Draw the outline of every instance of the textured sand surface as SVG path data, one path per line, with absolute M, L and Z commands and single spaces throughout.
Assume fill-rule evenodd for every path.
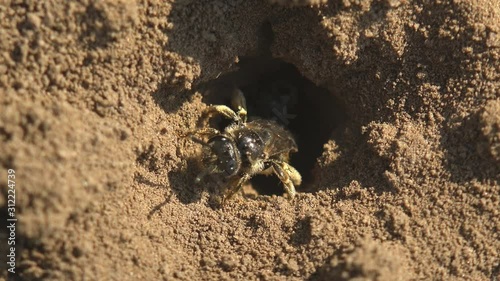
M 62 1 L 3 1 L 0 5 L 0 200 L 2 226 L 7 218 L 7 168 L 16 170 L 17 251 L 16 280 L 500 280 L 500 4 L 499 0 L 459 1 L 347 0 L 329 1 L 189 1 L 92 0 Z M 214 179 L 195 186 L 197 145 L 180 135 L 195 128 L 198 118 L 208 103 L 226 103 L 234 86 L 245 91 L 251 116 L 276 117 L 273 108 L 291 115 L 284 125 L 295 134 L 300 150 L 292 161 L 306 179 L 292 203 L 286 199 L 275 179 L 257 178 L 222 209 L 213 204 L 222 192 Z M 1 227 L 0 262 L 5 265 L 8 231 Z M 9 277 L 3 269 L 0 278 Z

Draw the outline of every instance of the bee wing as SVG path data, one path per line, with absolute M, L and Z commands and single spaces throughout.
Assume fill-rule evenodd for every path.
M 267 144 L 265 150 L 266 154 L 270 157 L 276 155 L 283 154 L 281 153 L 295 152 L 298 150 L 297 145 L 292 134 L 288 131 L 279 125 L 275 122 L 270 120 L 265 120 L 259 119 L 254 121 L 247 123 L 247 127 L 253 130 L 258 131 L 260 136 L 264 136 L 270 141 L 266 141 Z

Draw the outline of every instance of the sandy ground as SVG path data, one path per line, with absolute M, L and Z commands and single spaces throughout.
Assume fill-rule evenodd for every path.
M 500 280 L 500 4 L 499 0 L 459 1 L 349 0 L 327 1 L 193 1 L 87 0 L 67 2 L 62 1 L 3 1 L 0 5 L 0 173 L 2 226 L 7 219 L 7 170 L 16 170 L 16 273 L 9 277 L 20 280 Z M 221 185 L 211 178 L 195 186 L 197 145 L 180 135 L 193 129 L 207 103 L 226 103 L 233 88 L 241 88 L 247 97 L 250 115 L 276 119 L 274 108 L 289 115 L 283 125 L 295 135 L 300 149 L 290 162 L 299 169 L 305 180 L 294 201 L 288 201 L 276 179 L 259 177 L 221 209 L 215 203 L 221 194 Z M 8 230 L 1 227 L 1 266 L 6 264 Z M 3 268 L 0 279 L 8 277 Z

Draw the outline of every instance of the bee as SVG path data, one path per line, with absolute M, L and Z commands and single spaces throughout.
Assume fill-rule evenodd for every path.
M 245 97 L 240 90 L 236 90 L 232 98 L 232 106 L 237 109 L 236 111 L 225 105 L 210 105 L 203 113 L 198 123 L 201 128 L 189 134 L 192 140 L 202 145 L 203 149 L 201 162 L 203 166 L 202 172 L 196 177 L 195 182 L 199 184 L 205 176 L 217 174 L 223 176 L 227 181 L 226 192 L 222 200 L 223 205 L 247 182 L 255 175 L 260 174 L 268 175 L 275 174 L 283 184 L 290 200 L 294 198 L 296 193 L 295 186 L 299 186 L 302 181 L 301 175 L 294 167 L 289 164 L 290 154 L 298 151 L 298 147 L 291 133 L 272 120 L 257 119 L 247 122 L 247 113 Z M 218 114 L 231 122 L 223 130 L 219 130 L 209 125 L 209 121 Z

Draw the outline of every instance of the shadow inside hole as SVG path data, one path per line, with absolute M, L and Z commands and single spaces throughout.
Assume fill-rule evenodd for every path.
M 324 145 L 332 135 L 333 131 L 343 122 L 344 114 L 341 105 L 329 91 L 316 85 L 301 75 L 295 66 L 278 59 L 263 57 L 242 57 L 238 64 L 239 70 L 225 74 L 216 79 L 200 85 L 200 91 L 204 95 L 203 101 L 208 104 L 223 104 L 231 106 L 231 97 L 236 89 L 240 89 L 245 95 L 249 120 L 260 118 L 274 120 L 292 132 L 298 145 L 298 152 L 291 155 L 290 163 L 301 173 L 303 180 L 302 187 L 298 190 L 305 190 L 309 184 L 314 181 L 312 171 L 316 163 L 316 159 L 322 154 Z M 271 195 L 276 194 L 280 195 L 284 193 L 282 185 L 278 179 L 274 176 L 269 177 L 256 175 L 251 181 L 253 186 L 260 194 Z

